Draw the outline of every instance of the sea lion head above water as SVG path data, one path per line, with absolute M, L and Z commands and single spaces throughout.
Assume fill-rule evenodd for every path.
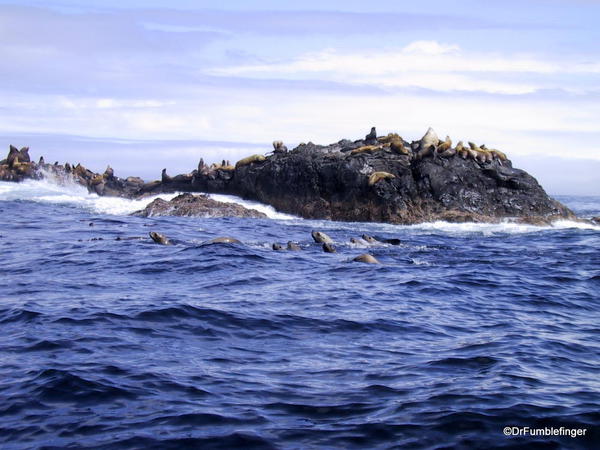
M 311 235 L 317 244 L 318 243 L 324 243 L 333 244 L 333 240 L 326 234 L 322 232 L 312 230 Z
M 272 249 L 276 251 L 281 251 L 285 249 L 281 246 L 281 245 L 277 243 L 273 243 L 272 245 Z
M 363 240 L 369 243 L 375 243 L 379 242 L 378 240 L 371 236 L 364 234 L 363 233 L 362 238 Z
M 159 233 L 152 231 L 153 232 L 149 232 L 149 235 L 154 242 L 158 244 L 164 245 L 168 245 L 171 243 L 169 239 L 165 236 Z
M 234 238 L 230 237 L 217 237 L 205 242 L 204 244 L 206 245 L 213 244 L 240 244 L 242 243 L 238 240 Z
M 329 253 L 335 253 L 337 252 L 333 244 L 329 243 L 323 243 L 323 244 L 322 248 L 324 252 Z
M 381 264 L 375 257 L 369 254 L 362 254 L 352 259 L 354 260 L 352 261 L 372 264 Z
M 301 249 L 301 248 L 298 244 L 291 241 L 290 240 L 287 244 L 287 249 L 291 251 L 300 251 Z

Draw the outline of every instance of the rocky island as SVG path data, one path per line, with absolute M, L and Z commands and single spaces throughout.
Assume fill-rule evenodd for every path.
M 229 194 L 268 204 L 280 211 L 312 219 L 321 219 L 409 224 L 441 220 L 452 222 L 496 222 L 507 219 L 534 224 L 546 224 L 558 219 L 574 219 L 575 215 L 565 206 L 548 196 L 536 179 L 523 170 L 514 168 L 505 153 L 473 142 L 454 142 L 447 136 L 442 141 L 431 128 L 420 140 L 408 142 L 395 132 L 379 137 L 374 127 L 365 138 L 353 141 L 345 139 L 331 145 L 301 144 L 289 151 L 281 141 L 274 141 L 272 152 L 249 156 L 232 165 L 227 161 L 207 166 L 202 159 L 192 172 L 171 177 L 163 168 L 161 179 L 148 183 L 137 177 L 117 178 L 109 166 L 103 174 L 93 172 L 79 164 L 46 164 L 42 157 L 38 163 L 31 162 L 27 147 L 19 150 L 11 145 L 8 157 L 0 163 L 0 180 L 19 181 L 30 178 L 69 177 L 96 194 L 135 198 L 162 193 L 195 192 Z M 187 206 L 182 215 L 203 215 L 190 212 L 191 204 L 197 204 L 206 214 L 206 202 L 187 196 L 172 200 Z M 143 214 L 167 214 L 171 211 L 178 211 L 177 205 L 161 200 Z M 247 213 L 231 210 L 232 215 Z

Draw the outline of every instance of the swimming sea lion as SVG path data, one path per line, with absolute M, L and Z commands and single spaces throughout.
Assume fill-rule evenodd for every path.
M 238 240 L 234 238 L 230 237 L 219 237 L 212 239 L 203 243 L 203 244 L 207 245 L 214 244 L 218 244 L 222 243 L 229 244 L 240 244 L 242 243 Z
M 283 251 L 284 249 L 281 245 L 277 243 L 273 243 L 272 245 L 272 249 L 276 251 Z
M 323 243 L 323 244 L 322 248 L 324 252 L 329 253 L 336 253 L 336 250 L 334 246 L 330 243 Z
M 379 242 L 378 240 L 371 236 L 364 234 L 361 236 L 363 240 L 369 243 L 375 243 Z
M 381 264 L 376 258 L 369 254 L 362 254 L 352 259 L 354 260 L 352 261 L 372 264 Z
M 287 249 L 291 251 L 300 251 L 301 249 L 301 248 L 298 244 L 291 241 L 290 240 L 287 244 Z
M 316 243 L 324 243 L 333 244 L 334 241 L 326 234 L 322 232 L 318 231 L 312 231 L 311 234 Z
M 158 244 L 164 245 L 168 245 L 171 244 L 170 240 L 165 236 L 159 233 L 155 232 L 151 231 L 153 232 L 149 232 L 149 235 L 154 242 Z

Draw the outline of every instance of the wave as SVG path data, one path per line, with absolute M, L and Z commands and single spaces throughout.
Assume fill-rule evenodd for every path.
M 358 225 L 373 232 L 392 233 L 405 232 L 425 233 L 437 232 L 456 235 L 481 234 L 485 236 L 508 234 L 521 234 L 552 230 L 578 229 L 600 231 L 600 225 L 569 220 L 560 220 L 546 226 L 522 224 L 506 221 L 498 223 L 453 223 L 437 221 L 411 225 L 402 225 L 368 222 L 338 222 L 326 220 L 310 220 L 277 211 L 272 206 L 230 195 L 218 194 L 206 194 L 212 199 L 226 203 L 233 203 L 262 212 L 270 219 L 286 221 L 288 225 L 307 226 L 327 230 L 357 230 Z M 0 201 L 30 201 L 79 207 L 95 213 L 118 215 L 127 215 L 142 209 L 157 197 L 168 201 L 182 192 L 161 194 L 140 199 L 131 199 L 115 197 L 104 197 L 88 192 L 86 188 L 69 179 L 46 178 L 42 180 L 27 180 L 20 183 L 0 182 Z M 599 210 L 600 205 L 594 205 Z
M 27 180 L 19 183 L 9 182 L 0 182 L 0 201 L 31 201 L 39 203 L 62 205 L 77 207 L 96 213 L 115 215 L 127 215 L 142 209 L 157 197 L 168 201 L 181 193 L 180 192 L 151 196 L 140 199 L 130 199 L 117 197 L 99 196 L 94 193 L 89 193 L 86 188 L 70 179 L 62 179 L 46 178 L 42 180 Z M 254 209 L 266 214 L 268 218 L 282 220 L 299 219 L 298 217 L 278 212 L 271 206 L 252 201 L 245 200 L 234 196 L 215 194 L 208 194 L 213 200 L 229 203 L 236 203 L 247 208 Z

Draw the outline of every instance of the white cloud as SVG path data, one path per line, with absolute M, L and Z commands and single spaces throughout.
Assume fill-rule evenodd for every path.
M 289 60 L 264 64 L 244 65 L 207 69 L 208 74 L 220 76 L 238 76 L 254 78 L 272 78 L 277 77 L 297 80 L 314 79 L 364 85 L 395 88 L 415 87 L 439 91 L 459 91 L 514 95 L 532 93 L 539 89 L 561 88 L 574 91 L 582 90 L 577 80 L 566 86 L 563 79 L 560 83 L 553 81 L 552 77 L 577 74 L 600 75 L 600 63 L 585 61 L 547 61 L 533 56 L 520 54 L 512 55 L 487 54 L 463 51 L 458 45 L 440 43 L 436 41 L 415 41 L 395 51 L 379 51 L 342 53 L 332 49 L 326 49 L 319 52 L 304 54 Z

